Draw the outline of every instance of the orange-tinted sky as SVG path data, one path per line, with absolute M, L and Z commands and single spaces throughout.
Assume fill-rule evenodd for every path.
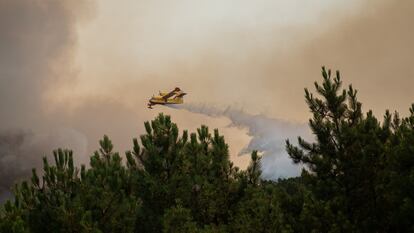
M 359 91 L 359 96 L 365 110 L 372 109 L 380 118 L 385 109 L 396 110 L 405 115 L 414 99 L 414 52 L 412 23 L 414 19 L 414 2 L 394 0 L 342 1 L 320 0 L 283 0 L 275 1 L 221 0 L 199 1 L 184 0 L 156 1 L 129 0 L 121 1 L 102 0 L 98 1 L 0 0 L 0 94 L 1 166 L 25 156 L 21 153 L 35 144 L 43 154 L 58 146 L 75 148 L 81 162 L 87 162 L 87 154 L 96 149 L 98 138 L 107 133 L 121 152 L 130 148 L 130 139 L 143 133 L 143 121 L 153 119 L 160 111 L 170 114 L 179 127 L 193 130 L 201 124 L 220 129 L 227 139 L 233 159 L 237 165 L 246 166 L 249 157 L 236 155 L 258 135 L 252 135 L 252 128 L 226 127 L 233 121 L 227 116 L 213 117 L 181 110 L 159 107 L 152 110 L 146 109 L 146 102 L 152 94 L 178 86 L 188 92 L 185 101 L 221 108 L 243 109 L 247 117 L 260 114 L 266 119 L 282 119 L 276 122 L 290 122 L 302 127 L 309 117 L 303 96 L 303 87 L 312 87 L 313 82 L 320 79 L 320 67 L 324 65 L 342 71 L 344 84 L 353 84 Z M 15 136 L 22 134 L 24 143 L 15 142 Z M 31 154 L 30 161 L 37 161 L 40 156 Z M 280 137 L 291 132 L 276 132 Z M 11 140 L 16 146 L 9 146 Z

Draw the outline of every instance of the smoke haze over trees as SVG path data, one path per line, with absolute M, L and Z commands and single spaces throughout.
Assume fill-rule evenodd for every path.
M 312 116 L 308 124 L 315 138 L 314 142 L 298 137 L 298 147 L 286 140 L 286 150 L 293 162 L 305 165 L 300 177 L 267 181 L 262 179 L 261 158 L 256 151 L 252 151 L 250 165 L 242 171 L 229 160 L 229 147 L 217 129 L 212 131 L 206 126 L 200 126 L 195 134 L 180 130 L 168 115 L 159 114 L 153 121 L 144 123 L 145 133 L 139 139 L 133 139 L 132 149 L 123 156 L 116 152 L 111 140 L 105 135 L 99 142 L 100 148 L 90 157 L 90 168 L 75 166 L 72 151 L 60 149 L 54 151 L 53 161 L 43 158 L 43 174 L 33 170 L 30 181 L 19 182 L 14 189 L 15 198 L 4 204 L 0 210 L 0 232 L 258 232 L 413 232 L 414 188 L 414 103 L 410 108 L 408 117 L 386 111 L 382 119 L 377 119 L 371 111 L 364 112 L 356 90 L 351 86 L 343 88 L 340 74 L 322 68 L 323 81 L 315 84 L 315 93 L 305 88 L 305 99 Z
M 192 101 L 209 105 L 242 106 L 247 115 L 303 124 L 309 116 L 301 97 L 301 87 L 310 85 L 320 64 L 326 64 L 340 68 L 361 91 L 360 99 L 378 116 L 383 109 L 397 110 L 403 114 L 410 114 L 406 108 L 414 97 L 411 88 L 413 84 L 414 34 L 412 28 L 414 1 L 385 0 L 355 1 L 335 1 L 317 0 L 310 3 L 295 0 L 261 1 L 239 0 L 234 8 L 233 0 L 212 0 L 200 4 L 194 1 L 155 1 L 125 0 L 122 4 L 116 1 L 100 0 L 55 1 L 49 0 L 0 0 L 0 134 L 3 139 L 0 150 L 0 170 L 5 171 L 15 166 L 14 171 L 2 185 L 7 186 L 14 180 L 27 177 L 28 169 L 37 156 L 48 155 L 51 149 L 58 146 L 73 148 L 76 163 L 84 163 L 95 148 L 96 141 L 104 134 L 108 134 L 121 151 L 127 150 L 129 139 L 138 132 L 144 132 L 141 122 L 154 118 L 159 112 L 143 110 L 146 100 L 155 92 L 180 85 L 189 92 Z M 174 120 L 183 128 L 194 129 L 202 122 L 214 128 L 220 128 L 230 146 L 230 157 L 235 162 L 246 161 L 247 156 L 236 156 L 242 149 L 250 147 L 248 143 L 259 142 L 249 138 L 246 131 L 225 127 L 228 123 L 227 119 L 204 118 L 195 114 L 162 108 L 163 112 L 174 116 Z M 283 172 L 264 171 L 275 163 L 271 156 L 264 156 L 262 160 L 265 177 L 276 177 L 280 174 L 296 174 L 297 168 Z M 24 133 L 23 148 L 4 144 Z M 40 155 L 22 153 L 28 148 L 38 151 Z M 8 158 L 26 158 L 10 164 Z M 249 93 L 249 98 L 242 98 L 241 93 Z M 229 87 L 240 91 L 229 91 Z M 278 150 L 280 144 L 271 150 Z

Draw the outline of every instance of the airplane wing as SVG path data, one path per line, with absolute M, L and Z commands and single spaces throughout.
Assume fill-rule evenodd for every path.
M 166 102 L 167 100 L 167 99 L 173 96 L 178 92 L 176 91 L 180 91 L 180 90 L 179 88 L 175 88 L 174 90 L 170 92 L 165 95 L 162 96 L 162 97 Z

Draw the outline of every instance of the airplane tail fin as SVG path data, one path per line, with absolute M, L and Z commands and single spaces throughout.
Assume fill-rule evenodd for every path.
M 183 93 L 185 92 L 181 93 L 175 96 L 177 97 L 174 98 L 181 98 L 187 94 L 188 93 Z

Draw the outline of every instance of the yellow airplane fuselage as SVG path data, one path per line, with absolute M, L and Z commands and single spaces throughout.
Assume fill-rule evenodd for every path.
M 183 99 L 182 97 L 170 98 L 166 99 L 166 100 L 161 96 L 154 96 L 148 101 L 152 104 L 181 104 L 183 103 Z

